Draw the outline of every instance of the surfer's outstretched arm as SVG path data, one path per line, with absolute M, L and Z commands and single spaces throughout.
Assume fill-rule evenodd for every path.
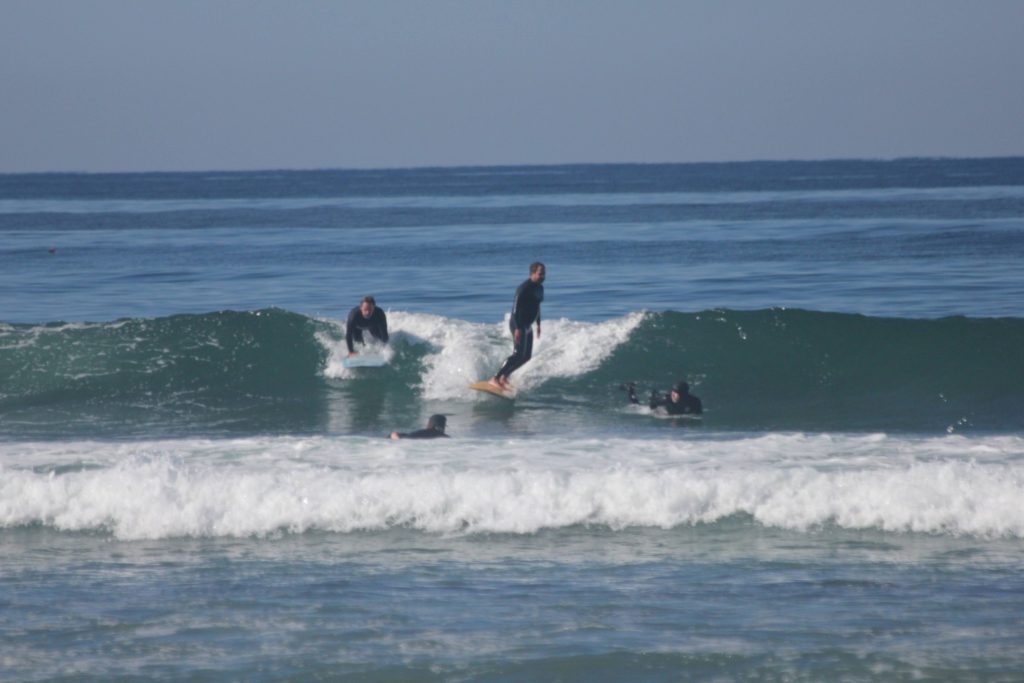
M 652 390 L 649 399 L 649 406 L 652 410 L 663 407 L 670 401 L 670 399 L 654 390 Z
M 620 384 L 620 389 L 626 391 L 629 400 L 631 404 L 638 405 L 640 403 L 636 395 L 635 383 L 631 382 Z
M 357 319 L 356 317 L 359 313 L 359 307 L 354 307 L 349 314 L 346 323 L 346 344 L 350 355 L 355 353 L 354 343 L 357 341 L 361 343 L 363 341 L 361 333 L 357 326 Z
M 378 307 L 375 308 L 371 317 L 371 326 L 370 330 L 372 335 L 381 342 L 386 343 L 389 341 L 388 325 L 386 315 L 382 309 Z

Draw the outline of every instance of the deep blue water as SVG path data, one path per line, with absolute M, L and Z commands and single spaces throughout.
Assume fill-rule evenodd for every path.
M 15 680 L 1020 680 L 1024 552 L 1024 158 L 291 172 L 0 175 L 0 678 Z M 472 394 L 465 385 L 493 372 L 510 349 L 504 324 L 513 291 L 535 259 L 548 265 L 543 334 L 512 403 Z M 388 367 L 354 372 L 341 367 L 344 315 L 364 294 L 375 294 L 395 333 Z M 707 407 L 703 420 L 667 420 L 625 403 L 621 381 L 658 389 L 686 378 Z M 447 413 L 452 440 L 390 443 L 383 434 L 417 427 L 433 412 Z
M 759 309 L 779 306 L 902 317 L 1019 316 L 1024 284 L 1018 264 L 1024 247 L 1019 221 L 1024 212 L 1024 160 L 981 160 L 465 169 L 377 172 L 326 171 L 229 174 L 44 175 L 0 177 L 0 256 L 1 320 L 9 322 L 94 321 L 276 306 L 300 313 L 341 316 L 364 292 L 373 291 L 387 308 L 481 321 L 498 319 L 528 263 L 542 259 L 549 267 L 550 310 L 574 320 L 600 320 L 637 310 Z

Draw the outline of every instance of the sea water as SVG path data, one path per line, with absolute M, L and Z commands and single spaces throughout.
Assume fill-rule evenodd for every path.
M 900 680 L 1017 681 L 1024 672 L 1024 159 L 918 160 L 229 173 L 0 175 L 0 679 L 26 681 L 201 680 L 209 681 Z M 511 350 L 507 319 L 513 292 L 536 259 L 548 265 L 542 329 L 533 360 L 512 377 L 520 392 L 515 402 L 474 394 L 465 385 L 492 374 Z M 392 339 L 383 369 L 344 369 L 344 317 L 368 293 L 387 311 Z M 666 419 L 627 402 L 621 383 L 636 382 L 641 398 L 685 378 L 706 406 L 703 419 Z M 391 442 L 386 434 L 420 428 L 431 413 L 447 414 L 450 440 Z

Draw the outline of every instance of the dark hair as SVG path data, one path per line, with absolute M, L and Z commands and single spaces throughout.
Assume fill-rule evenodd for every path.
M 371 305 L 372 306 L 376 307 L 376 303 L 374 297 L 372 296 L 366 296 L 362 299 L 361 303 L 367 303 Z
M 539 269 L 544 268 L 546 269 L 545 265 L 541 262 L 538 261 L 531 264 L 530 267 L 529 272 L 532 274 L 538 271 Z
M 446 416 L 439 414 L 434 414 L 428 420 L 427 427 L 431 429 L 435 429 L 444 433 L 446 425 Z
M 689 387 L 687 382 L 683 380 L 679 380 L 675 385 L 672 390 L 680 394 L 687 394 L 689 390 Z

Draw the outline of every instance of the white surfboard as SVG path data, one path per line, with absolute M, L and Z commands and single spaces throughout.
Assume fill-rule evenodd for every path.
M 343 359 L 342 364 L 346 368 L 381 367 L 387 363 L 387 359 L 383 355 L 375 354 L 361 354 L 350 356 Z

